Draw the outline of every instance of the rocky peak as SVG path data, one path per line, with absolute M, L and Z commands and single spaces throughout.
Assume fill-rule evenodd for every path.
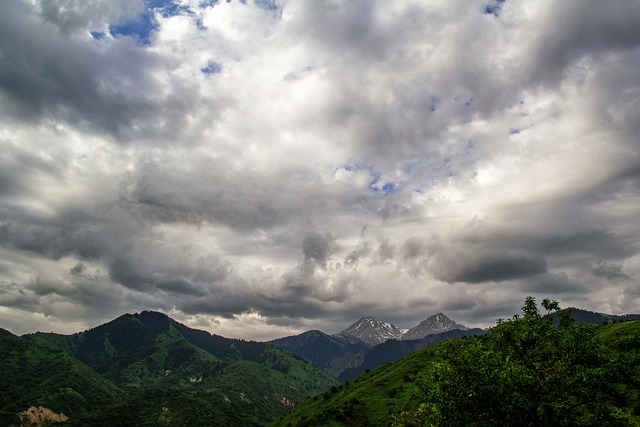
M 398 339 L 402 335 L 403 330 L 390 323 L 380 321 L 372 317 L 368 316 L 362 318 L 347 328 L 335 335 L 345 337 L 354 337 L 370 345 L 376 345 L 381 343 L 390 339 Z
M 442 313 L 438 313 L 429 317 L 416 326 L 410 329 L 402 335 L 401 340 L 408 340 L 421 339 L 429 335 L 445 332 L 457 329 L 462 330 L 470 329 L 463 325 L 459 324 L 452 320 Z

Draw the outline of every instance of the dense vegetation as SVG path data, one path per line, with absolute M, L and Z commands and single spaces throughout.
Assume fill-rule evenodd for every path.
M 0 412 L 0 425 L 6 426 L 16 422 L 16 414 L 32 406 L 44 406 L 58 413 L 82 415 L 101 405 L 109 405 L 123 395 L 117 387 L 74 358 L 64 352 L 52 350 L 35 345 L 0 328 Z
M 414 396 L 416 391 L 415 380 L 420 373 L 430 368 L 435 361 L 434 346 L 413 353 L 397 362 L 387 364 L 362 376 L 334 387 L 309 399 L 295 408 L 284 417 L 272 425 L 277 426 L 378 426 L 389 425 L 393 415 L 414 407 Z
M 8 386 L 0 391 L 0 401 L 7 420 L 29 407 L 40 405 L 70 417 L 66 424 L 83 426 L 102 425 L 106 426 L 203 425 L 245 426 L 264 425 L 283 415 L 292 407 L 312 395 L 336 385 L 338 381 L 294 355 L 271 344 L 230 339 L 188 328 L 159 313 L 145 312 L 135 315 L 126 315 L 93 329 L 70 336 L 38 333 L 16 338 L 7 331 L 0 342 L 3 359 L 1 383 Z
M 640 321 L 594 325 L 574 325 L 570 310 L 561 310 L 555 301 L 543 300 L 547 315 L 541 314 L 533 298 L 527 298 L 521 315 L 499 322 L 488 334 L 467 339 L 451 340 L 419 351 L 401 360 L 384 366 L 340 387 L 336 387 L 307 401 L 293 410 L 274 425 L 339 426 L 389 425 L 392 421 L 396 426 L 616 426 L 640 425 Z

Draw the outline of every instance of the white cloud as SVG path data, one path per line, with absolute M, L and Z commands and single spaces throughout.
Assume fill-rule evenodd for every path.
M 132 36 L 110 35 L 109 24 L 123 24 L 143 12 L 141 2 L 66 1 L 9 4 L 0 18 L 0 251 L 0 307 L 22 332 L 41 327 L 45 318 L 67 333 L 67 325 L 92 325 L 131 310 L 158 309 L 217 333 L 257 338 L 321 327 L 333 333 L 365 314 L 409 326 L 439 310 L 463 322 L 487 326 L 497 317 L 510 317 L 528 292 L 540 292 L 565 304 L 612 312 L 634 311 L 637 278 L 639 179 L 638 113 L 640 33 L 634 24 L 638 3 L 623 0 L 605 9 L 600 2 L 504 1 L 498 14 L 485 13 L 486 3 L 356 1 L 280 1 L 276 10 L 249 2 L 181 2 L 182 9 L 146 11 L 157 22 L 146 44 Z M 105 33 L 103 38 L 90 37 L 89 31 Z

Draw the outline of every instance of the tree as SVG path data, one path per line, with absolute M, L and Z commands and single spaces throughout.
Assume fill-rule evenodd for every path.
M 632 391 L 636 386 L 638 359 L 628 360 L 628 356 L 606 345 L 595 332 L 597 327 L 591 325 L 573 326 L 569 310 L 561 310 L 557 301 L 543 300 L 542 305 L 547 311 L 547 316 L 542 316 L 533 297 L 527 297 L 522 308 L 523 316 L 515 315 L 507 321 L 501 320 L 484 336 L 462 341 L 449 341 L 440 347 L 439 354 L 442 361 L 419 377 L 418 387 L 422 402 L 416 412 L 403 414 L 394 421 L 396 426 L 423 425 L 448 426 L 573 426 L 632 425 L 633 417 L 630 412 Z

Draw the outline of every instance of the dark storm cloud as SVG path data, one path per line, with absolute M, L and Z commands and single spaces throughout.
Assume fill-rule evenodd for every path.
M 614 5 L 595 0 L 579 1 L 574 0 L 555 4 L 548 8 L 545 24 L 536 41 L 537 45 L 532 57 L 534 75 L 543 80 L 556 84 L 560 79 L 560 75 L 567 66 L 586 57 L 596 58 L 603 53 L 616 52 L 624 55 L 625 51 L 635 49 L 640 43 L 640 28 L 637 18 L 640 14 L 640 6 L 636 0 L 621 0 Z
M 242 283 L 241 279 L 236 275 L 229 263 L 222 259 L 212 256 L 193 259 L 190 252 L 185 252 L 175 249 L 170 246 L 155 247 L 152 242 L 147 244 L 132 246 L 124 244 L 120 254 L 109 262 L 108 271 L 111 280 L 129 289 L 139 292 L 147 292 L 152 293 L 157 290 L 179 295 L 173 302 L 178 307 L 189 297 L 220 296 L 239 291 L 239 289 L 233 289 L 236 283 Z
M 0 223 L 0 245 L 33 252 L 49 257 L 55 260 L 73 254 L 85 259 L 96 259 L 107 253 L 112 249 L 111 240 L 107 236 L 111 231 L 89 224 L 82 224 L 78 222 L 39 224 L 20 223 L 16 221 Z
M 174 278 L 172 279 L 163 279 L 156 281 L 155 286 L 159 289 L 171 293 L 189 296 L 199 296 L 199 297 L 207 295 L 209 293 L 201 286 L 195 285 L 187 280 L 180 278 Z
M 436 262 L 442 264 L 435 266 L 436 278 L 450 283 L 455 282 L 479 283 L 486 282 L 500 282 L 510 280 L 521 279 L 546 272 L 547 268 L 546 260 L 541 256 L 536 254 L 512 252 L 506 250 L 498 252 L 482 252 L 450 253 L 447 259 L 456 258 L 455 264 L 445 265 L 445 259 L 437 258 Z
M 602 261 L 592 267 L 591 272 L 594 276 L 608 280 L 624 280 L 629 279 L 629 276 L 624 273 L 620 264 L 618 264 L 606 261 Z
M 321 267 L 326 267 L 330 255 L 336 251 L 336 245 L 332 236 L 327 232 L 323 233 L 315 232 L 307 235 L 303 238 L 302 245 L 302 249 L 305 262 L 309 262 Z
M 570 279 L 566 273 L 547 273 L 525 280 L 522 285 L 522 291 L 536 295 L 552 295 L 581 294 L 588 290 L 588 286 L 571 279 Z
M 634 236 L 624 236 L 618 235 L 612 231 L 604 229 L 590 229 L 588 228 L 571 232 L 564 232 L 560 231 L 556 234 L 547 233 L 543 233 L 537 236 L 526 236 L 531 243 L 531 247 L 536 249 L 543 253 L 550 253 L 558 255 L 577 253 L 587 253 L 595 255 L 600 254 L 614 258 L 627 256 L 637 244 Z
M 11 196 L 23 195 L 26 193 L 31 193 L 36 189 L 30 188 L 28 177 L 34 175 L 43 174 L 55 177 L 59 177 L 64 174 L 64 170 L 60 165 L 55 163 L 49 159 L 43 158 L 42 153 L 35 153 L 30 151 L 28 146 L 22 146 L 16 142 L 9 140 L 5 140 L 0 142 L 0 144 L 6 147 L 0 155 L 0 197 L 4 196 L 8 196 L 8 201 L 12 200 Z M 5 206 L 4 209 L 7 215 L 9 211 L 9 206 Z
M 150 277 L 142 273 L 141 267 L 134 264 L 130 259 L 122 257 L 118 257 L 109 263 L 109 273 L 111 280 L 133 290 L 142 291 L 151 291 L 154 281 L 152 276 Z
M 529 254 L 498 253 L 500 254 L 488 254 L 483 256 L 478 260 L 467 268 L 463 269 L 454 280 L 472 283 L 477 283 L 489 281 L 496 281 L 498 282 L 507 280 L 520 279 L 545 272 L 547 268 L 546 260 L 541 256 Z

